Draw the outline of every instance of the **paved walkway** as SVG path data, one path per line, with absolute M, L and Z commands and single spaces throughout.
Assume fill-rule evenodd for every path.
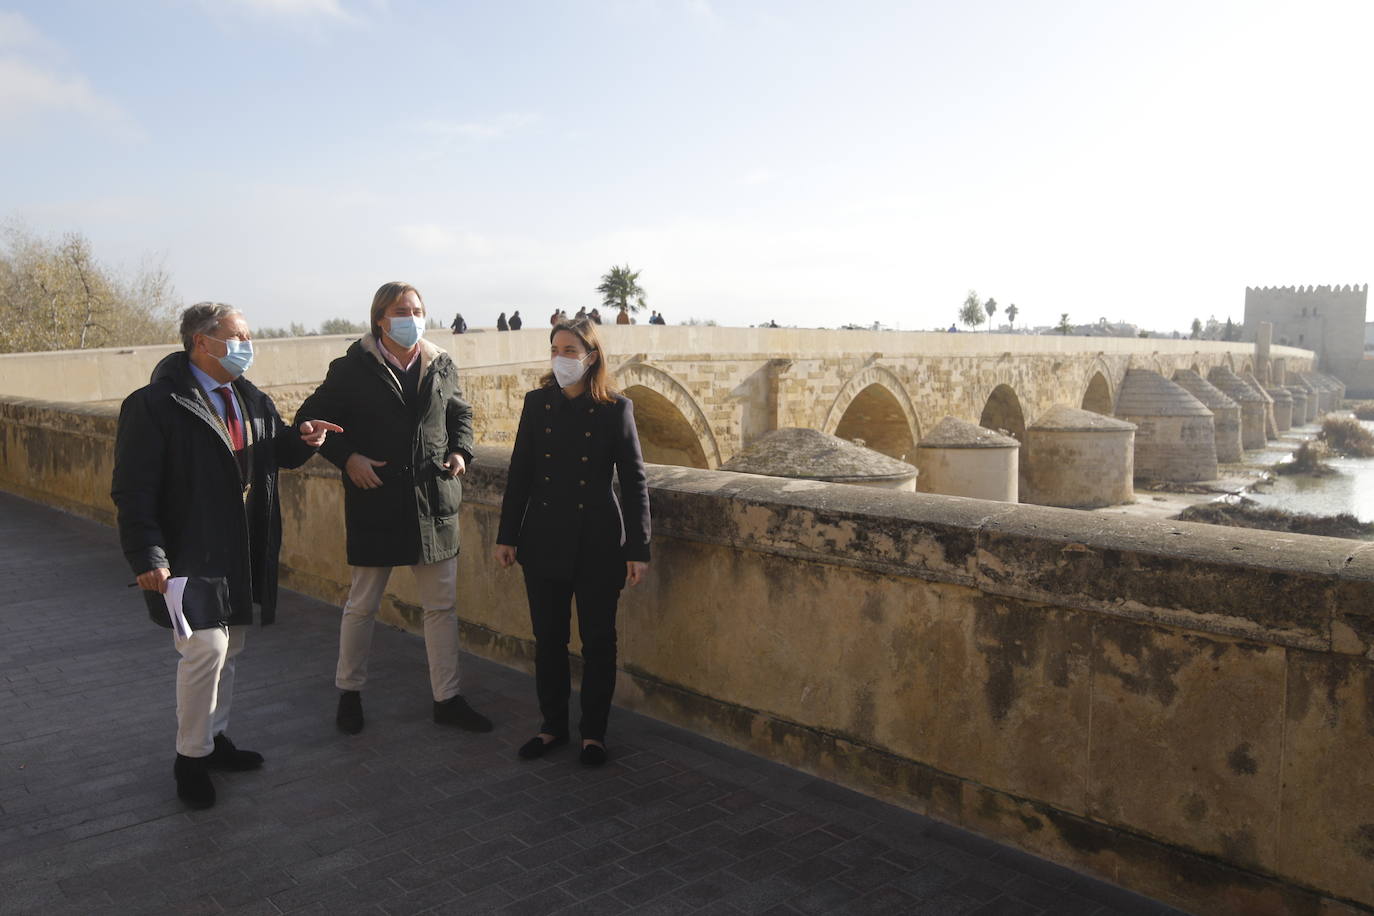
M 498 724 L 491 735 L 471 736 L 432 725 L 422 641 L 400 631 L 378 629 L 367 701 L 368 728 L 360 737 L 343 737 L 333 727 L 336 610 L 299 594 L 284 592 L 277 626 L 251 631 L 241 660 L 231 736 L 268 757 L 257 773 L 215 775 L 220 803 L 200 813 L 185 810 L 173 796 L 174 654 L 169 635 L 148 622 L 109 529 L 0 493 L 0 913 L 483 914 L 873 913 L 878 914 L 1169 914 L 1176 910 L 641 716 L 617 710 L 613 718 L 613 761 L 599 771 L 583 771 L 570 747 L 536 763 L 520 763 L 513 752 L 536 722 L 531 678 L 487 661 L 464 657 L 467 695 Z

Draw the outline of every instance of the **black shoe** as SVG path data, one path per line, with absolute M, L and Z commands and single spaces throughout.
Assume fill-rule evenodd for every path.
M 231 740 L 222 733 L 214 737 L 214 751 L 204 759 L 208 768 L 235 771 L 244 771 L 258 769 L 263 765 L 264 759 L 260 753 L 237 749 Z
M 456 726 L 461 729 L 476 732 L 490 732 L 494 726 L 489 719 L 472 709 L 461 695 L 455 695 L 447 700 L 433 703 L 433 719 L 435 723 Z
M 351 735 L 360 733 L 364 725 L 364 721 L 360 693 L 356 691 L 344 691 L 340 694 L 336 718 L 336 725 L 340 731 Z
M 540 758 L 550 751 L 566 744 L 568 740 L 567 736 L 555 737 L 548 741 L 539 736 L 535 736 L 518 749 L 518 756 L 522 759 L 531 760 Z
M 207 758 L 194 758 L 177 754 L 174 766 L 174 776 L 176 780 L 178 797 L 191 808 L 204 809 L 214 805 L 216 796 L 215 790 L 209 774 L 206 762 Z
M 592 767 L 596 767 L 605 764 L 608 758 L 607 752 L 604 746 L 597 744 L 587 744 L 582 747 L 579 757 L 579 761 L 583 766 Z

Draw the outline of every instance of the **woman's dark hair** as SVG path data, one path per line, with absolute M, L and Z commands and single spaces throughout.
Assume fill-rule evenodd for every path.
M 617 392 L 607 365 L 607 355 L 600 342 L 595 323 L 585 318 L 558 322 L 551 328 L 550 343 L 559 331 L 567 331 L 577 337 L 587 351 L 597 353 L 596 361 L 584 371 L 583 379 L 593 399 L 600 403 L 612 403 Z M 544 388 L 560 387 L 550 370 L 541 377 L 540 386 Z

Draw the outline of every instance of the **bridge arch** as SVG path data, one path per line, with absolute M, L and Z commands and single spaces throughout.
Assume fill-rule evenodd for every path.
M 1025 420 L 1019 397 L 1009 384 L 1003 383 L 997 385 L 989 395 L 980 414 L 979 425 L 987 428 L 1005 430 L 1018 440 L 1024 442 L 1025 432 Z
M 1114 395 L 1107 377 L 1101 370 L 1094 372 L 1085 388 L 1080 404 L 1082 409 L 1108 416 L 1113 415 L 1114 403 Z
M 634 403 L 636 420 L 645 462 L 710 469 L 718 467 L 722 460 L 718 445 L 707 418 L 699 405 L 688 390 L 670 374 L 661 369 L 642 362 L 632 362 L 621 366 L 615 372 L 616 379 L 626 397 Z
M 920 426 L 913 406 L 900 379 L 890 369 L 871 364 L 857 373 L 844 385 L 828 411 L 822 431 L 842 438 L 862 440 L 867 447 L 900 460 L 914 462 L 916 445 L 920 436 Z

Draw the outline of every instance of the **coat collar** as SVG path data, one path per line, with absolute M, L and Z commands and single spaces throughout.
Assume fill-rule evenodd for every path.
M 177 393 L 187 397 L 193 397 L 200 388 L 191 371 L 189 356 L 182 350 L 167 355 L 156 365 L 151 375 L 151 382 L 169 384 Z M 242 399 L 252 404 L 257 404 L 264 396 L 259 389 L 243 375 L 229 382 Z
M 420 353 L 420 361 L 419 370 L 421 378 L 425 376 L 432 363 L 442 355 L 446 355 L 446 351 L 422 337 L 418 342 Z M 381 345 L 374 334 L 369 333 L 362 336 L 358 341 L 360 348 L 385 368 L 387 362 L 381 351 Z

